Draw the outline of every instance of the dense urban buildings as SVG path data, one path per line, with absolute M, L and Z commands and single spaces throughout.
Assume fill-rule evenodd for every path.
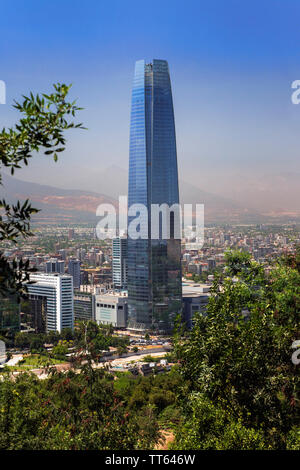
M 300 242 L 299 233 L 299 226 L 294 224 L 276 225 L 264 224 L 246 225 L 207 226 L 205 230 L 205 242 L 201 249 L 194 250 L 189 249 L 184 238 L 181 244 L 182 257 L 181 266 L 183 278 L 182 296 L 183 300 L 182 315 L 184 320 L 189 327 L 193 325 L 193 316 L 196 311 L 204 312 L 209 292 L 202 291 L 202 286 L 206 287 L 206 291 L 211 286 L 215 272 L 222 273 L 224 268 L 224 253 L 230 249 L 235 249 L 250 253 L 254 259 L 263 265 L 266 271 L 272 270 L 273 261 L 281 256 L 294 252 Z M 84 225 L 75 227 L 73 240 L 68 240 L 69 226 L 44 225 L 35 228 L 33 237 L 29 240 L 20 241 L 17 247 L 8 241 L 4 246 L 4 254 L 10 261 L 23 259 L 29 261 L 30 267 L 37 269 L 39 274 L 45 273 L 47 263 L 51 260 L 65 261 L 67 267 L 69 260 L 80 260 L 81 286 L 74 291 L 74 321 L 86 320 L 95 318 L 96 312 L 95 300 L 97 295 L 110 295 L 113 291 L 117 296 L 125 290 L 114 287 L 112 270 L 114 254 L 111 240 L 96 240 L 94 236 L 94 227 Z M 13 298 L 0 299 L 0 328 L 4 331 L 44 331 L 46 310 L 45 297 L 36 294 L 28 296 L 30 301 L 19 303 Z M 100 318 L 98 313 L 98 323 Z
M 131 106 L 129 173 L 128 196 L 128 327 L 135 330 L 154 328 L 161 331 L 169 331 L 177 314 L 181 311 L 181 288 L 180 239 L 174 238 L 174 212 L 168 215 L 167 225 L 170 231 L 170 237 L 163 236 L 161 223 L 156 237 L 152 236 L 151 208 L 153 204 L 166 204 L 170 207 L 179 203 L 177 160 L 174 115 L 169 69 L 167 61 L 154 59 L 152 63 L 147 63 L 143 60 L 136 61 Z M 135 239 L 130 236 L 130 224 L 135 217 L 130 212 L 130 208 L 135 204 L 140 204 L 147 208 L 148 212 L 141 220 L 147 228 L 141 228 L 141 238 Z

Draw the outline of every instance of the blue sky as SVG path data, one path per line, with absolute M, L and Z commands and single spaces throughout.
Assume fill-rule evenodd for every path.
M 205 189 L 228 194 L 236 181 L 248 178 L 250 184 L 262 175 L 300 172 L 299 160 L 300 107 L 291 103 L 291 82 L 300 78 L 300 2 L 296 0 L 217 0 L 201 1 L 155 0 L 149 1 L 123 0 L 95 1 L 59 0 L 46 1 L 36 0 L 13 0 L 1 5 L 0 53 L 1 58 L 0 77 L 7 84 L 7 105 L 0 105 L 0 125 L 7 126 L 14 122 L 16 115 L 10 108 L 12 101 L 31 90 L 46 92 L 55 81 L 73 83 L 72 94 L 85 109 L 80 116 L 90 130 L 75 132 L 69 135 L 68 149 L 57 165 L 48 158 L 37 157 L 27 170 L 20 170 L 19 176 L 28 180 L 73 188 L 87 188 L 90 180 L 94 190 L 101 192 L 101 171 L 112 164 L 127 169 L 130 102 L 130 94 L 135 59 L 167 58 L 171 70 L 176 122 L 179 167 L 182 178 Z M 99 174 L 99 189 L 96 183 Z

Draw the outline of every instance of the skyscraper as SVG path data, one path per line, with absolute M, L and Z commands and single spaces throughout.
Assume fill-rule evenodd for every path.
M 147 65 L 144 60 L 136 61 L 132 94 L 131 111 L 128 204 L 128 227 L 134 218 L 130 213 L 130 207 L 134 204 L 141 204 L 147 207 L 147 238 L 134 239 L 128 235 L 128 327 L 134 329 L 144 329 L 153 328 L 163 331 L 169 331 L 172 327 L 174 319 L 182 309 L 181 284 L 180 239 L 174 237 L 174 213 L 170 212 L 169 216 L 170 237 L 163 237 L 160 215 L 159 235 L 154 238 L 152 232 L 151 208 L 153 204 L 166 204 L 170 207 L 174 204 L 179 204 L 178 175 L 174 116 L 172 95 L 168 63 L 163 60 L 155 60 Z

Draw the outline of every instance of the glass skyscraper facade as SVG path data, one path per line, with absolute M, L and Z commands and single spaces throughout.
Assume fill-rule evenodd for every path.
M 181 240 L 174 237 L 174 213 L 170 211 L 168 223 L 171 232 L 169 237 L 165 237 L 160 226 L 158 236 L 151 238 L 151 205 L 156 204 L 166 204 L 170 207 L 174 204 L 179 204 L 178 175 L 174 116 L 171 86 L 168 63 L 164 60 L 154 60 L 148 65 L 144 60 L 136 61 L 132 94 L 131 111 L 128 204 L 128 210 L 134 204 L 141 204 L 147 207 L 147 236 L 136 240 L 128 236 L 128 327 L 134 329 L 154 329 L 168 332 L 172 327 L 175 318 L 182 308 L 181 285 Z M 129 212 L 128 227 L 134 218 Z

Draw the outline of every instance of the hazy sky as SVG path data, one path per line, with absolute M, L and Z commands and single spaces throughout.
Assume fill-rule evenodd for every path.
M 175 112 L 179 169 L 182 178 L 207 190 L 229 194 L 237 183 L 254 186 L 256 180 L 267 181 L 270 175 L 289 174 L 294 176 L 300 172 L 299 155 L 300 107 L 291 103 L 291 82 L 300 78 L 300 0 L 153 0 L 149 1 L 137 0 L 50 0 L 12 0 L 1 4 L 0 57 L 0 79 L 7 83 L 7 105 L 0 105 L 0 126 L 9 126 L 15 121 L 16 114 L 11 108 L 12 101 L 31 90 L 45 92 L 49 91 L 51 84 L 58 81 L 73 84 L 72 94 L 85 109 L 80 116 L 89 130 L 69 133 L 68 148 L 57 165 L 48 157 L 37 157 L 26 170 L 18 172 L 16 176 L 26 180 L 73 188 L 97 189 L 101 193 L 101 171 L 112 164 L 127 169 L 131 86 L 135 60 L 159 58 L 168 60 L 170 66 Z M 89 176 L 99 175 L 99 187 L 89 188 Z

